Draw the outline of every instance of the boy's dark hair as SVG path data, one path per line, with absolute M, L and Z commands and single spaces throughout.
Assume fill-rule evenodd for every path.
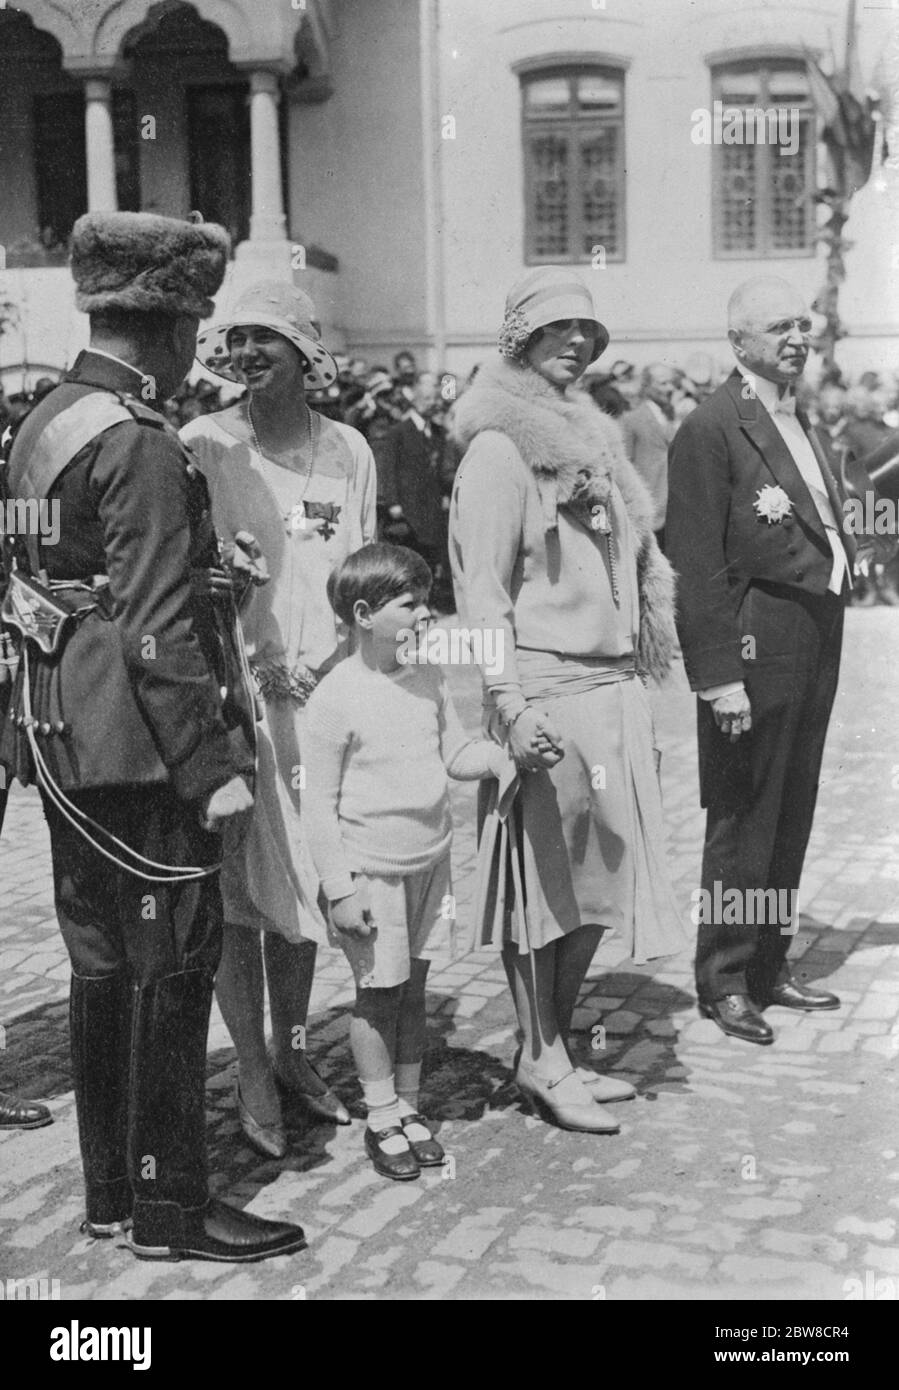
M 406 547 L 378 542 L 366 545 L 349 556 L 339 568 L 330 574 L 327 584 L 327 595 L 335 614 L 351 627 L 354 623 L 354 604 L 363 599 L 374 612 L 405 592 L 428 594 L 433 580 L 430 568 L 421 556 Z

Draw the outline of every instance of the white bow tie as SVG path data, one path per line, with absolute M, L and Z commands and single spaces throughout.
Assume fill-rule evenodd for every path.
M 796 400 L 795 396 L 789 395 L 785 395 L 776 402 L 773 413 L 786 415 L 795 416 L 796 412 Z

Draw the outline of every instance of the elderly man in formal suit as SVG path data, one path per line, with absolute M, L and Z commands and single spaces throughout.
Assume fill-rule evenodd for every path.
M 844 610 L 856 548 L 842 528 L 842 497 L 819 443 L 793 392 L 808 358 L 812 324 L 801 295 L 783 279 L 757 278 L 740 285 L 729 302 L 729 338 L 738 364 L 729 378 L 684 421 L 671 446 L 666 530 L 668 555 L 679 575 L 679 630 L 689 682 L 698 695 L 698 733 L 701 795 L 707 822 L 698 906 L 697 989 L 701 1011 L 728 1033 L 754 1043 L 769 1044 L 775 1035 L 760 1011 L 770 1003 L 801 1010 L 836 1009 L 838 998 L 795 979 L 786 956 L 795 927 L 795 900 L 812 823 L 825 738 L 838 679 Z
M 627 456 L 646 485 L 653 503 L 653 530 L 660 548 L 664 549 L 666 515 L 668 491 L 668 449 L 677 428 L 672 400 L 675 389 L 675 373 L 661 362 L 646 366 L 641 375 L 642 401 L 622 417 L 621 422 Z

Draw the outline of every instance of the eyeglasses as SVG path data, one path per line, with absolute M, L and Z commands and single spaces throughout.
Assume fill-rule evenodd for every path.
M 811 335 L 813 328 L 812 320 L 806 316 L 796 318 L 784 319 L 766 327 L 764 331 L 768 334 L 775 336 L 786 336 L 795 328 L 804 336 Z

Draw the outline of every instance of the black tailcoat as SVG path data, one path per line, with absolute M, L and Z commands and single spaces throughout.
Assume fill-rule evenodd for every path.
M 828 592 L 834 557 L 812 497 L 771 416 L 736 372 L 684 421 L 670 448 L 667 553 L 678 574 L 678 628 L 690 687 L 698 691 L 742 680 L 752 705 L 752 730 L 733 743 L 716 728 L 709 701 L 697 701 L 701 799 L 708 812 L 702 874 L 705 905 L 734 888 L 741 896 L 743 921 L 704 920 L 700 901 L 696 983 L 701 997 L 711 1000 L 733 992 L 763 996 L 777 978 L 787 978 L 786 953 L 794 927 L 780 910 L 797 888 L 812 823 L 825 736 L 837 684 L 846 583 L 840 598 Z M 766 487 L 780 487 L 791 503 L 791 514 L 771 525 L 755 510 L 759 492 Z M 842 517 L 842 497 L 808 421 L 799 411 L 797 417 L 812 444 L 837 523 Z M 775 921 L 747 920 L 758 908 L 758 889 L 781 892 Z M 842 538 L 851 564 L 855 546 L 845 533 Z

